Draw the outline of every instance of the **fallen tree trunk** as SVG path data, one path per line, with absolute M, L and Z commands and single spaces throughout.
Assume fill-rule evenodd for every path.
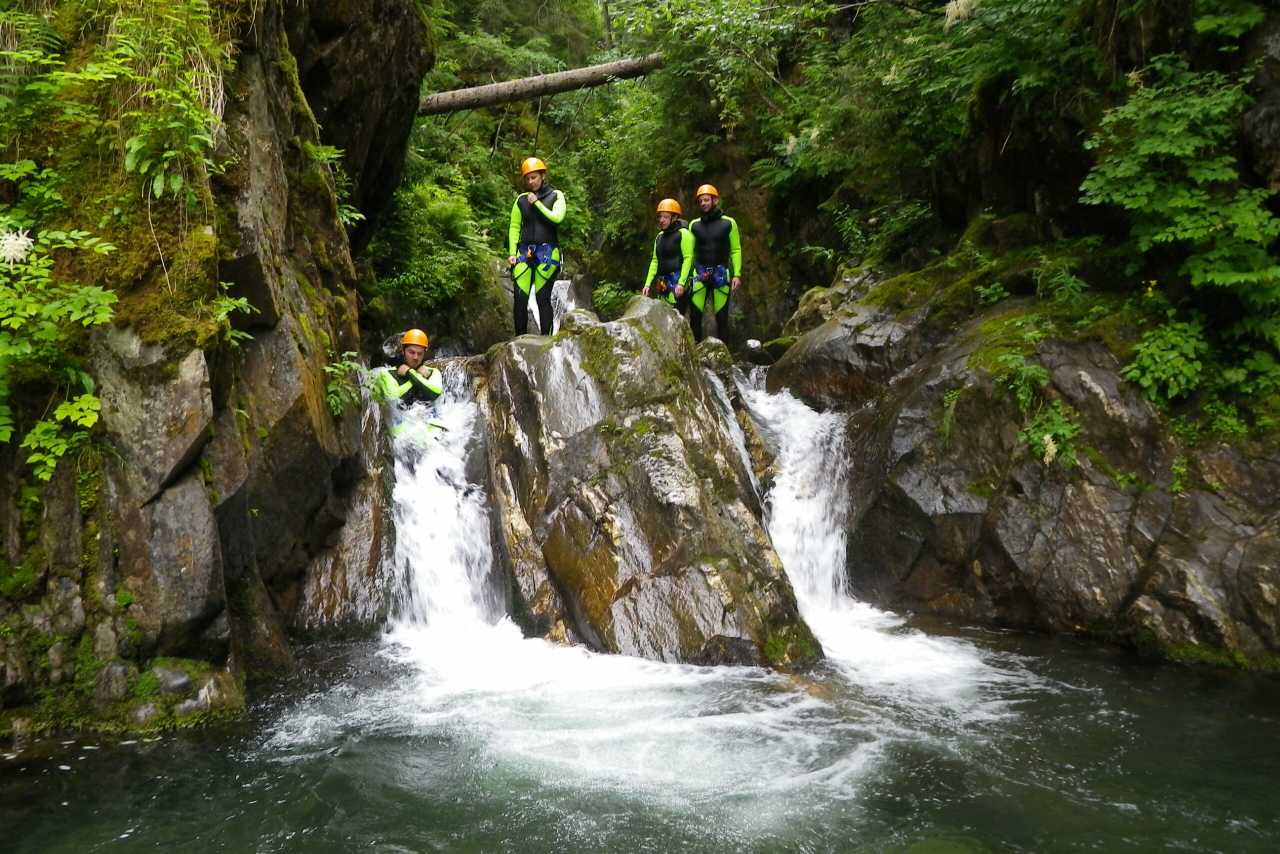
M 662 64 L 662 56 L 656 53 L 643 57 L 626 59 L 604 64 L 481 86 L 433 94 L 421 100 L 418 115 L 434 115 L 489 106 L 602 85 L 618 80 L 642 76 Z

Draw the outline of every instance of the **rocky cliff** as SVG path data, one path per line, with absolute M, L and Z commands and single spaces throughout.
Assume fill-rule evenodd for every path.
M 376 435 L 355 411 L 336 418 L 327 406 L 325 365 L 345 350 L 359 350 L 354 266 L 347 234 L 338 219 L 334 172 L 315 152 L 321 143 L 343 147 L 354 201 L 372 216 L 395 184 L 429 54 L 424 23 L 411 0 L 354 2 L 263 3 L 239 29 L 235 67 L 226 83 L 225 135 L 217 159 L 229 166 L 215 178 L 217 279 L 254 309 L 237 325 L 251 337 L 192 346 L 182 336 L 142 335 L 125 324 L 94 336 L 88 363 L 102 401 L 103 439 L 75 463 L 63 463 L 46 489 L 27 480 L 14 447 L 0 445 L 0 526 L 6 585 L 0 592 L 0 733 L 50 725 L 163 726 L 241 704 L 245 676 L 289 666 L 286 630 L 375 618 L 380 610 L 378 572 L 390 545 Z
M 1184 442 L 1120 374 L 1119 361 L 1099 339 L 1014 338 L 1034 342 L 1022 360 L 1033 391 L 1044 380 L 1028 413 L 1017 402 L 1017 382 L 990 354 L 1011 333 L 1035 325 L 1028 302 L 1010 301 L 946 333 L 930 324 L 931 310 L 887 311 L 881 291 L 895 287 L 864 271 L 808 296 L 794 323 L 808 328 L 772 370 L 769 385 L 788 388 L 817 406 L 847 410 L 853 479 L 847 564 L 852 589 L 863 598 L 888 606 L 1030 629 L 1084 634 L 1178 659 L 1280 669 L 1280 516 L 1274 494 L 1280 463 L 1275 447 Z M 1047 443 L 1033 431 L 1033 414 L 1066 412 L 1079 433 Z

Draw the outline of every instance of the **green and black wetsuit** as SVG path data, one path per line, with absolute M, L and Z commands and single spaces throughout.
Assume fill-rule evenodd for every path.
M 426 376 L 413 368 L 401 376 L 397 374 L 398 364 L 387 368 L 380 369 L 373 383 L 373 393 L 376 398 L 382 400 L 395 400 L 402 407 L 406 408 L 416 403 L 430 403 L 442 395 L 444 390 L 443 377 L 440 371 L 434 367 L 429 368 Z
M 690 318 L 696 340 L 702 339 L 702 317 L 707 297 L 711 293 L 715 313 L 717 335 L 723 340 L 727 338 L 731 279 L 742 275 L 742 256 L 739 230 L 736 221 L 725 214 L 718 206 L 692 223 L 690 227 L 694 243 L 694 272 L 692 281 Z
M 508 244 L 508 254 L 517 258 L 511 274 L 515 283 L 513 315 L 516 334 L 523 334 L 527 328 L 528 301 L 531 291 L 537 300 L 540 330 L 543 335 L 550 334 L 552 323 L 551 284 L 561 264 L 561 254 L 558 241 L 558 226 L 566 215 L 566 201 L 563 193 L 544 183 L 532 203 L 524 192 L 516 199 L 511 211 Z
M 682 219 L 674 219 L 670 225 L 658 233 L 655 239 L 653 252 L 645 280 L 653 295 L 680 309 L 688 302 L 688 292 L 682 297 L 676 298 L 675 285 L 687 285 L 693 260 L 693 236 Z

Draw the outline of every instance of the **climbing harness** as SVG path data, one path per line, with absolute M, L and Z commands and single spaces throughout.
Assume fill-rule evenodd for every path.
M 730 278 L 728 268 L 724 265 L 705 266 L 696 264 L 693 278 L 692 299 L 695 306 L 701 311 L 704 307 L 707 290 L 712 291 L 713 295 L 714 310 L 719 311 L 727 304 L 730 292 Z
M 516 256 L 517 260 L 511 269 L 513 279 L 524 293 L 529 293 L 530 289 L 539 290 L 553 279 L 553 274 L 561 268 L 562 262 L 557 245 L 549 243 L 533 244 L 520 244 Z M 530 281 L 526 283 L 519 280 L 528 272 Z M 534 278 L 541 282 L 533 288 Z
M 677 287 L 681 284 L 678 271 L 665 274 L 659 274 L 654 281 L 652 287 L 655 296 L 663 299 L 675 306 L 680 298 L 675 292 Z

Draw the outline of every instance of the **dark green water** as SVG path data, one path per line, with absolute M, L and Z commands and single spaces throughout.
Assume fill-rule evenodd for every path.
M 388 658 L 376 642 L 310 649 L 306 673 L 257 706 L 250 722 L 219 732 L 115 744 L 96 739 L 38 744 L 35 757 L 0 760 L 0 849 L 17 852 L 188 850 L 215 851 L 777 851 L 1272 851 L 1280 847 L 1280 683 L 1270 679 L 1153 666 L 1069 642 L 971 632 L 945 641 L 978 652 L 988 665 L 1016 676 L 988 689 L 984 705 L 924 704 L 900 688 L 866 691 L 835 670 L 802 687 L 751 671 L 706 671 L 648 666 L 611 681 L 588 669 L 586 682 L 546 680 L 515 693 L 472 689 L 415 702 L 423 675 L 412 660 Z

